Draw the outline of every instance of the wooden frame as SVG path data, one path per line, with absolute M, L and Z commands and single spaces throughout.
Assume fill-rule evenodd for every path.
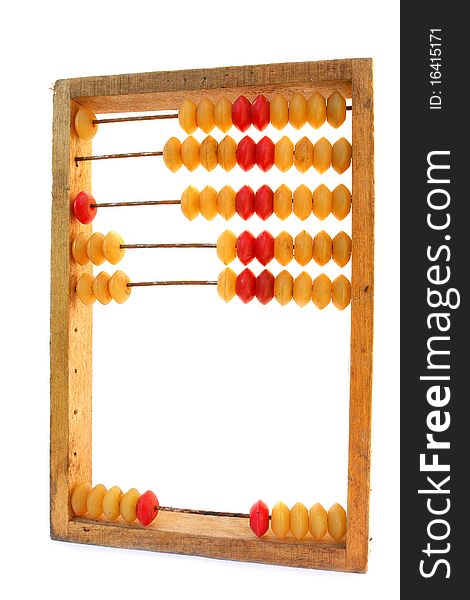
M 373 319 L 373 241 L 374 211 L 372 59 L 343 60 L 265 65 L 82 78 L 57 81 L 54 91 L 53 143 L 53 176 L 51 282 L 51 384 L 50 511 L 51 537 L 56 540 L 197 555 L 209 557 L 363 573 L 367 569 L 368 545 Z M 76 300 L 74 289 L 78 275 L 91 267 L 81 267 L 70 259 L 70 242 L 79 230 L 88 231 L 92 226 L 83 226 L 71 216 L 71 204 L 76 194 L 83 189 L 91 190 L 90 162 L 75 163 L 74 156 L 91 154 L 91 143 L 79 140 L 72 126 L 74 115 L 80 105 L 99 113 L 128 112 L 177 108 L 184 97 L 219 97 L 222 93 L 232 99 L 242 92 L 251 98 L 260 93 L 271 95 L 281 91 L 288 95 L 296 91 L 310 94 L 314 89 L 327 95 L 336 89 L 352 100 L 353 125 L 352 134 L 353 159 L 352 166 L 352 277 L 348 497 L 348 529 L 346 539 L 338 543 L 328 537 L 325 541 L 278 539 L 269 531 L 261 540 L 254 537 L 243 519 L 161 513 L 154 525 L 145 528 L 118 521 L 112 523 L 73 517 L 69 503 L 70 492 L 78 482 L 92 482 L 91 423 L 92 391 L 92 311 Z

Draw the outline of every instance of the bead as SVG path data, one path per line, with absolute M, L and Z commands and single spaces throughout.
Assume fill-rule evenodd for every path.
M 330 214 L 332 205 L 332 193 L 326 185 L 320 184 L 313 192 L 313 213 L 318 219 L 323 220 Z
M 299 265 L 304 266 L 308 264 L 311 261 L 313 252 L 313 240 L 309 233 L 305 231 L 301 231 L 295 238 L 294 243 L 294 255 L 295 259 Z
M 212 187 L 208 185 L 200 192 L 198 203 L 199 209 L 201 214 L 205 219 L 209 220 L 213 220 L 218 213 L 218 205 L 217 207 L 218 196 L 217 191 Z
M 112 521 L 116 520 L 120 514 L 120 502 L 122 495 L 121 489 L 117 486 L 114 486 L 105 493 L 103 500 L 103 510 L 104 516 L 107 520 Z
M 234 271 L 229 268 L 225 268 L 219 275 L 217 284 L 217 288 L 218 294 L 221 299 L 227 303 L 235 296 L 236 292 L 236 275 Z
M 304 220 L 310 216 L 312 212 L 312 194 L 311 190 L 302 184 L 294 191 L 293 198 L 293 212 L 299 219 Z
M 312 290 L 312 279 L 308 273 L 303 272 L 295 279 L 293 287 L 293 298 L 296 303 L 299 307 L 303 307 L 310 302 L 311 298 Z
M 75 261 L 82 266 L 85 266 L 90 261 L 86 253 L 86 248 L 89 236 L 81 231 L 73 241 L 71 247 L 72 255 Z
M 191 134 L 195 132 L 197 128 L 197 119 L 196 115 L 197 111 L 197 106 L 193 100 L 189 99 L 185 99 L 181 105 L 179 109 L 178 117 L 180 126 L 187 134 Z
M 236 258 L 237 254 L 237 238 L 233 232 L 228 230 L 221 234 L 218 238 L 217 243 L 217 255 L 219 259 L 222 263 L 226 265 L 232 262 Z
M 317 503 L 310 508 L 309 515 L 309 530 L 313 538 L 318 541 L 324 538 L 327 532 L 328 528 L 327 512 L 321 504 Z
M 232 105 L 230 101 L 225 97 L 223 97 L 217 101 L 214 108 L 214 114 L 215 124 L 218 129 L 224 133 L 228 132 L 232 126 Z
M 273 201 L 273 208 L 274 212 L 278 218 L 284 220 L 291 215 L 292 211 L 292 191 L 285 185 L 283 184 L 275 191 Z
M 90 237 L 87 242 L 86 251 L 88 257 L 92 263 L 98 266 L 100 265 L 105 261 L 105 257 L 103 253 L 103 247 L 104 235 L 98 232 L 94 232 Z
M 233 125 L 242 132 L 244 132 L 250 127 L 251 123 L 251 104 L 247 98 L 243 96 L 239 96 L 235 101 L 232 106 L 232 117 Z
M 286 127 L 289 119 L 289 113 L 288 102 L 286 98 L 282 95 L 277 95 L 271 100 L 270 107 L 270 117 L 271 123 L 276 129 L 281 130 Z
M 147 526 L 157 517 L 158 513 L 159 502 L 157 496 L 151 491 L 149 490 L 142 494 L 139 498 L 136 505 L 136 514 L 139 521 L 143 526 Z
M 271 169 L 274 163 L 275 150 L 275 146 L 273 141 L 269 138 L 265 136 L 256 144 L 256 149 L 255 160 L 258 167 L 264 172 L 266 172 Z
M 98 274 L 94 279 L 92 286 L 92 292 L 95 297 L 101 304 L 106 305 L 112 300 L 111 295 L 109 291 L 109 282 L 110 278 L 109 274 L 103 271 Z
M 330 235 L 325 231 L 321 231 L 317 233 L 314 239 L 313 250 L 313 259 L 318 265 L 322 266 L 329 262 L 331 258 L 332 248 L 332 241 Z
M 196 119 L 198 127 L 206 134 L 211 132 L 215 126 L 214 105 L 208 98 L 203 98 L 199 103 L 197 107 L 196 114 Z
M 274 255 L 274 238 L 268 231 L 264 231 L 258 235 L 256 239 L 256 257 L 259 263 L 265 266 L 273 259 Z
M 307 99 L 301 94 L 297 93 L 289 100 L 289 122 L 294 128 L 299 129 L 304 126 L 307 120 Z
M 347 520 L 346 513 L 343 507 L 337 503 L 330 507 L 328 514 L 328 531 L 330 535 L 335 541 L 339 542 L 343 538 L 346 533 L 346 526 Z
M 295 146 L 294 157 L 294 164 L 297 169 L 300 173 L 304 173 L 312 166 L 313 162 L 313 143 L 306 137 L 304 137 L 299 140 Z
M 248 231 L 244 231 L 243 233 L 239 235 L 236 246 L 237 255 L 239 259 L 242 264 L 246 265 L 250 263 L 254 258 L 256 254 L 256 240 L 252 233 Z
M 268 99 L 263 95 L 258 95 L 255 99 L 252 104 L 251 109 L 251 121 L 254 127 L 260 131 L 262 131 L 269 125 L 270 121 L 270 103 Z
M 79 516 L 83 516 L 87 511 L 87 498 L 88 494 L 91 489 L 91 485 L 87 483 L 80 483 L 74 487 L 73 491 L 71 495 L 71 507 L 74 515 Z
M 190 136 L 182 143 L 181 150 L 181 158 L 183 163 L 187 169 L 191 172 L 195 170 L 200 164 L 200 158 L 199 156 L 200 144 L 194 137 Z
M 293 278 L 291 274 L 287 271 L 283 270 L 276 276 L 274 289 L 274 293 L 275 297 L 279 304 L 283 306 L 288 304 L 292 300 L 293 296 Z
M 340 174 L 344 173 L 350 166 L 351 162 L 352 153 L 352 149 L 351 144 L 344 137 L 337 140 L 334 144 L 332 150 L 332 165 L 335 171 Z
M 256 162 L 256 144 L 250 136 L 245 136 L 239 143 L 237 147 L 236 156 L 238 165 L 245 171 L 251 170 Z
M 327 116 L 328 122 L 332 127 L 337 128 L 342 125 L 346 118 L 346 101 L 344 97 L 339 92 L 335 91 L 328 97 L 327 108 Z
M 125 243 L 123 239 L 118 233 L 111 231 L 104 238 L 102 245 L 102 249 L 105 260 L 114 265 L 118 264 L 121 261 L 125 254 L 125 249 L 120 247 Z
M 291 508 L 290 513 L 290 530 L 293 535 L 297 540 L 301 540 L 307 535 L 309 526 L 308 513 L 307 509 L 302 503 L 298 502 Z
M 269 525 L 269 510 L 266 504 L 262 500 L 259 500 L 251 507 L 250 512 L 250 527 L 257 537 L 261 537 L 268 531 Z
M 275 148 L 275 156 L 274 161 L 276 166 L 280 171 L 285 172 L 292 167 L 293 161 L 294 146 L 291 140 L 286 136 L 284 136 L 276 143 Z
M 277 262 L 283 266 L 285 266 L 290 263 L 293 257 L 293 239 L 291 235 L 286 231 L 282 231 L 275 239 L 274 244 L 274 256 Z
M 74 122 L 74 126 L 77 134 L 80 138 L 86 141 L 90 141 L 96 134 L 98 129 L 98 125 L 92 121 L 96 120 L 96 115 L 89 109 L 84 107 L 80 107 L 77 112 L 75 116 Z
M 288 507 L 284 502 L 280 501 L 273 507 L 271 517 L 271 528 L 273 532 L 278 539 L 284 539 L 288 535 L 290 527 L 290 512 Z
M 254 213 L 255 205 L 255 196 L 254 192 L 250 186 L 245 185 L 236 193 L 235 204 L 235 208 L 237 213 L 242 219 L 246 220 L 250 218 Z
M 183 192 L 181 199 L 181 209 L 184 216 L 190 220 L 194 220 L 198 216 L 199 212 L 199 190 L 190 184 Z
M 108 284 L 108 288 L 110 293 L 112 297 L 117 303 L 122 304 L 127 300 L 131 293 L 132 288 L 127 285 L 130 281 L 127 275 L 124 272 L 117 270 L 111 277 Z
M 129 524 L 135 521 L 136 517 L 136 507 L 140 494 L 136 488 L 131 488 L 121 497 L 120 504 L 120 511 L 121 515 L 125 522 Z
M 95 217 L 97 212 L 97 208 L 90 205 L 95 204 L 95 200 L 93 196 L 88 192 L 82 191 L 75 197 L 73 205 L 73 211 L 76 218 L 83 224 L 88 224 L 92 222 Z
M 342 220 L 349 214 L 351 206 L 351 194 L 348 188 L 342 184 L 340 184 L 333 190 L 332 195 L 332 213 L 338 220 Z
M 257 191 L 255 195 L 255 201 L 254 205 L 257 216 L 263 220 L 268 219 L 272 215 L 273 211 L 273 199 L 274 195 L 272 189 L 267 185 L 262 185 Z
M 106 487 L 102 484 L 98 484 L 89 491 L 87 498 L 87 512 L 90 519 L 98 519 L 102 515 L 103 511 L 103 502 L 104 496 L 106 492 Z
M 219 192 L 217 196 L 217 208 L 220 216 L 227 221 L 233 217 L 236 211 L 236 193 L 234 189 L 230 186 L 226 184 Z
M 273 274 L 269 271 L 265 269 L 260 274 L 256 279 L 256 296 L 259 302 L 264 305 L 268 304 L 272 300 L 274 296 L 274 285 L 275 279 Z
M 90 273 L 83 273 L 78 279 L 76 285 L 76 292 L 78 297 L 84 305 L 90 306 L 93 305 L 97 298 L 93 294 L 93 275 Z
M 330 143 L 325 137 L 318 140 L 314 146 L 313 163 L 314 168 L 321 174 L 330 168 L 331 164 L 332 154 L 332 147 Z
M 202 142 L 199 149 L 200 164 L 209 172 L 215 169 L 218 164 L 218 144 L 216 140 L 211 136 L 207 136 Z
M 309 123 L 313 128 L 317 129 L 323 125 L 326 119 L 326 104 L 325 99 L 320 93 L 316 92 L 309 98 L 307 106 L 307 119 Z
M 333 239 L 332 244 L 332 257 L 335 262 L 338 266 L 342 268 L 349 262 L 351 255 L 351 249 L 352 243 L 351 239 L 347 233 L 341 230 Z
M 236 155 L 237 149 L 237 145 L 234 139 L 229 136 L 225 136 L 222 140 L 218 145 L 218 162 L 221 167 L 227 172 L 233 169 L 237 163 Z
M 165 144 L 163 150 L 163 160 L 166 166 L 169 170 L 173 172 L 177 172 L 181 167 L 183 163 L 181 156 L 181 151 L 182 145 L 179 139 L 175 137 L 171 137 Z
M 254 298 L 256 289 L 256 277 L 250 269 L 246 268 L 237 276 L 236 281 L 236 294 L 245 304 L 250 302 Z
M 348 279 L 342 275 L 341 275 L 332 282 L 332 301 L 334 306 L 339 310 L 343 310 L 349 305 L 351 296 L 351 285 Z
M 331 281 L 327 275 L 321 274 L 313 280 L 312 289 L 312 301 L 317 308 L 323 309 L 330 303 L 332 290 L 332 286 Z

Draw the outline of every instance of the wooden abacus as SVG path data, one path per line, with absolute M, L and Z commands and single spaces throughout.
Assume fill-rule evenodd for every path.
M 372 63 L 370 59 L 340 60 L 82 78 L 57 81 L 54 92 L 51 314 L 51 537 L 57 540 L 196 555 L 219 558 L 364 573 L 368 561 L 373 312 L 373 234 L 374 212 Z M 255 502 L 249 514 L 161 507 L 154 493 L 131 490 L 123 495 L 119 488 L 92 487 L 91 414 L 92 402 L 92 303 L 97 299 L 104 305 L 112 299 L 124 303 L 134 286 L 186 284 L 217 285 L 220 297 L 227 302 L 237 295 L 245 303 L 256 297 L 264 305 L 275 297 L 282 305 L 292 299 L 301 307 L 312 300 L 320 310 L 331 301 L 339 310 L 351 305 L 349 435 L 347 523 L 345 510 L 335 504 L 328 513 L 318 503 L 309 511 L 299 503 L 290 510 L 279 502 L 271 513 L 262 501 Z M 214 190 L 209 186 L 200 193 L 190 186 L 179 199 L 101 204 L 91 196 L 91 160 L 160 155 L 173 173 L 184 165 L 190 171 L 200 164 L 209 172 L 218 164 L 227 171 L 237 165 L 245 171 L 256 165 L 264 172 L 275 166 L 283 172 L 294 165 L 301 174 L 313 166 L 321 174 L 331 165 L 340 174 L 352 164 L 352 237 L 341 231 L 332 241 L 326 232 L 300 232 L 294 240 L 286 231 L 275 237 L 265 231 L 256 239 L 247 231 L 237 237 L 228 230 L 208 244 L 127 244 L 113 231 L 106 236 L 91 232 L 91 221 L 99 207 L 147 204 L 180 204 L 184 215 L 191 220 L 199 213 L 210 220 L 218 213 L 228 220 L 236 212 L 245 220 L 255 212 L 262 220 L 274 213 L 281 219 L 292 211 L 302 221 L 313 211 L 320 218 L 332 211 L 339 219 L 349 212 L 351 198 L 340 188 L 333 202 L 330 191 L 317 188 L 317 201 L 304 185 L 291 196 L 284 190 Z M 312 259 L 321 266 L 331 258 L 342 267 L 352 258 L 351 284 L 342 274 L 333 283 L 323 274 L 314 281 L 304 272 L 294 281 L 285 270 L 275 278 L 267 269 L 257 277 L 247 268 L 237 276 L 227 267 L 216 281 L 171 281 L 131 282 L 124 273 L 91 275 L 92 264 L 117 263 L 126 249 L 169 247 L 212 247 L 225 265 L 237 256 L 245 266 L 255 258 L 265 266 L 273 257 L 284 266 L 294 258 L 302 266 Z M 176 118 L 189 136 L 183 143 L 172 137 L 162 149 L 150 152 L 94 156 L 91 152 L 91 139 L 99 122 Z M 305 136 L 294 146 L 286 136 L 275 144 L 266 136 L 256 144 L 248 135 L 238 145 L 227 135 L 219 144 L 210 135 L 200 144 L 190 135 L 197 126 L 209 134 L 215 125 L 225 134 L 233 123 L 243 132 L 252 125 L 261 131 L 269 121 L 280 130 L 289 122 L 297 129 L 307 121 L 317 129 L 327 118 L 334 127 L 343 122 L 346 109 L 352 110 L 352 147 L 343 137 L 332 146 L 324 137 L 314 145 Z M 96 119 L 95 114 L 178 110 L 178 113 Z

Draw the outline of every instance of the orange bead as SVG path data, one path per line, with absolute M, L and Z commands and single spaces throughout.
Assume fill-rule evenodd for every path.
M 236 153 L 237 151 L 237 145 L 234 139 L 229 136 L 225 136 L 222 140 L 218 145 L 218 163 L 225 171 L 229 171 L 233 169 L 237 163 Z
M 331 259 L 332 249 L 332 242 L 331 238 L 326 231 L 321 231 L 314 237 L 313 252 L 313 258 L 316 263 L 321 266 L 325 265 Z
M 225 97 L 223 97 L 217 101 L 214 108 L 214 114 L 215 124 L 218 129 L 224 133 L 228 132 L 232 126 L 232 105 L 230 101 Z
M 185 99 L 181 105 L 179 111 L 178 115 L 179 123 L 181 127 L 187 134 L 191 134 L 195 132 L 197 128 L 197 119 L 196 115 L 197 111 L 197 106 L 193 100 L 189 99 Z
M 313 163 L 314 168 L 321 174 L 330 168 L 332 159 L 332 147 L 330 143 L 325 137 L 318 140 L 314 146 Z
M 335 217 L 339 220 L 343 220 L 349 213 L 351 208 L 351 193 L 345 185 L 340 184 L 333 190 L 332 195 L 332 212 Z
M 218 164 L 218 144 L 216 140 L 211 136 L 207 136 L 202 142 L 199 149 L 200 163 L 208 172 L 212 171 Z
M 196 115 L 196 119 L 198 127 L 205 133 L 210 133 L 213 129 L 215 125 L 214 108 L 214 104 L 207 98 L 202 99 L 197 106 Z
M 75 116 L 74 125 L 76 132 L 80 138 L 86 141 L 90 141 L 96 134 L 98 129 L 98 125 L 92 121 L 96 120 L 96 115 L 89 109 L 84 107 L 80 107 Z
M 351 297 L 351 285 L 348 279 L 342 275 L 341 275 L 332 282 L 332 301 L 335 307 L 339 310 L 343 310 L 349 305 Z
M 274 212 L 278 218 L 284 220 L 291 215 L 292 211 L 292 191 L 285 185 L 283 184 L 275 191 L 273 201 L 273 208 Z
M 312 289 L 312 301 L 318 309 L 323 309 L 331 302 L 332 285 L 331 281 L 327 275 L 322 274 L 313 280 Z
M 299 219 L 304 220 L 310 216 L 312 212 L 312 194 L 311 190 L 302 184 L 294 191 L 293 198 L 293 212 Z
M 181 149 L 182 143 L 175 137 L 171 137 L 165 144 L 163 150 L 163 160 L 168 169 L 173 172 L 177 172 L 181 168 L 182 164 L 181 153 Z
M 304 137 L 299 140 L 295 146 L 294 157 L 294 164 L 297 169 L 300 173 L 304 173 L 312 166 L 313 162 L 313 143 L 306 137 Z
M 332 192 L 324 184 L 320 184 L 313 192 L 313 213 L 318 219 L 323 220 L 330 214 L 332 205 Z
M 193 137 L 189 136 L 183 143 L 181 147 L 181 158 L 183 163 L 188 170 L 192 172 L 200 165 L 200 155 L 199 157 L 200 146 L 199 142 Z
M 341 174 L 347 170 L 351 164 L 352 150 L 351 144 L 343 137 L 336 141 L 333 146 L 332 151 L 332 165 L 334 169 L 337 173 Z
M 308 111 L 307 102 L 306 98 L 300 93 L 296 93 L 290 100 L 289 105 L 289 122 L 294 128 L 299 129 L 304 126 L 307 121 L 307 115 Z
M 323 125 L 326 119 L 326 104 L 325 99 L 320 93 L 316 92 L 310 97 L 308 101 L 307 114 L 307 118 L 309 123 L 313 128 L 317 129 Z
M 231 186 L 227 185 L 222 188 L 219 192 L 217 196 L 217 208 L 219 215 L 227 221 L 231 219 L 234 215 L 236 211 L 236 192 Z
M 302 266 L 306 265 L 311 261 L 313 252 L 313 240 L 309 233 L 305 231 L 301 231 L 295 238 L 294 243 L 294 255 L 296 262 Z
M 348 234 L 341 230 L 333 239 L 332 246 L 332 257 L 338 266 L 342 268 L 349 262 L 351 255 L 351 251 L 352 243 L 351 239 Z
M 346 101 L 344 97 L 339 92 L 335 91 L 329 96 L 327 104 L 327 118 L 329 123 L 332 127 L 337 128 L 342 125 L 346 118 Z
M 289 111 L 288 102 L 283 95 L 277 95 L 271 100 L 270 107 L 270 117 L 271 123 L 276 129 L 280 130 L 286 127 L 289 120 Z
M 280 171 L 285 172 L 291 168 L 293 163 L 294 147 L 293 142 L 287 137 L 285 136 L 277 142 L 275 146 L 275 150 L 274 161 L 276 166 Z
M 194 220 L 199 214 L 199 191 L 194 186 L 190 185 L 184 191 L 181 197 L 181 209 L 184 216 L 190 220 Z

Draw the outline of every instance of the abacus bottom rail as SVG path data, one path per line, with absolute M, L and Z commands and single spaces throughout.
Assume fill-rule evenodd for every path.
M 159 286 L 193 285 L 196 286 L 198 285 L 203 286 L 217 286 L 217 281 L 193 280 L 176 280 L 174 281 L 164 281 L 142 282 L 131 282 L 127 283 L 127 287 L 136 287 Z

